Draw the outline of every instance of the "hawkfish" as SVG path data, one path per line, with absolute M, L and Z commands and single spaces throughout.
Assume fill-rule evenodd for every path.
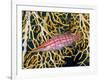
M 80 32 L 79 34 L 77 33 L 78 34 L 69 33 L 65 33 L 63 34 L 59 34 L 54 36 L 50 39 L 49 39 L 36 48 L 33 48 L 31 52 L 35 52 L 44 51 L 54 51 L 59 50 L 66 46 L 71 46 L 74 42 L 79 41 L 81 36 L 80 37 Z

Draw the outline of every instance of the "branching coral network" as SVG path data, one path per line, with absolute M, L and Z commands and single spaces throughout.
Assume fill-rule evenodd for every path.
M 22 45 L 23 63 L 23 68 L 31 69 L 36 68 L 51 68 L 60 67 L 77 66 L 88 66 L 89 64 L 89 30 L 90 26 L 89 15 L 88 13 L 74 13 L 56 12 L 51 12 L 33 11 L 23 11 L 22 20 Z M 73 44 L 75 45 L 73 46 L 64 47 L 62 50 L 55 51 L 39 52 L 31 52 L 32 49 L 37 47 L 47 40 L 58 34 L 62 34 L 66 32 L 68 32 L 67 31 L 72 33 L 75 34 L 79 32 L 82 33 L 82 39 L 78 42 Z

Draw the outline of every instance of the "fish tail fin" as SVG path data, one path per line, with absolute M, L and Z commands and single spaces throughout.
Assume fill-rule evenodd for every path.
M 35 48 L 31 50 L 30 53 L 38 52 L 41 51 L 37 48 Z
M 31 53 L 32 52 L 37 52 L 42 51 L 40 50 L 44 47 L 43 46 L 39 46 L 39 47 L 32 49 Z

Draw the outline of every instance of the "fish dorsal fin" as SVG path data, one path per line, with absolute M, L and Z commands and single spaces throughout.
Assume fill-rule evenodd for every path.
M 72 32 L 68 31 L 63 34 L 65 34 L 70 35 L 71 33 Z
M 58 37 L 62 34 L 57 33 L 59 34 L 55 34 L 54 36 L 51 37 L 53 38 Z
M 62 33 L 55 34 L 52 38 L 58 37 L 62 35 L 70 35 L 72 33 L 69 31 L 66 32 L 61 34 Z

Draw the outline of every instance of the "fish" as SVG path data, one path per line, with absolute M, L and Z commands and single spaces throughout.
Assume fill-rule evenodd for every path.
M 65 33 L 63 34 L 59 34 L 54 36 L 50 39 L 49 39 L 36 48 L 33 48 L 31 52 L 35 52 L 44 51 L 54 51 L 59 50 L 66 46 L 71 46 L 74 42 L 79 41 L 81 37 L 80 33 L 78 34 L 79 33 L 75 34 L 69 33 Z

